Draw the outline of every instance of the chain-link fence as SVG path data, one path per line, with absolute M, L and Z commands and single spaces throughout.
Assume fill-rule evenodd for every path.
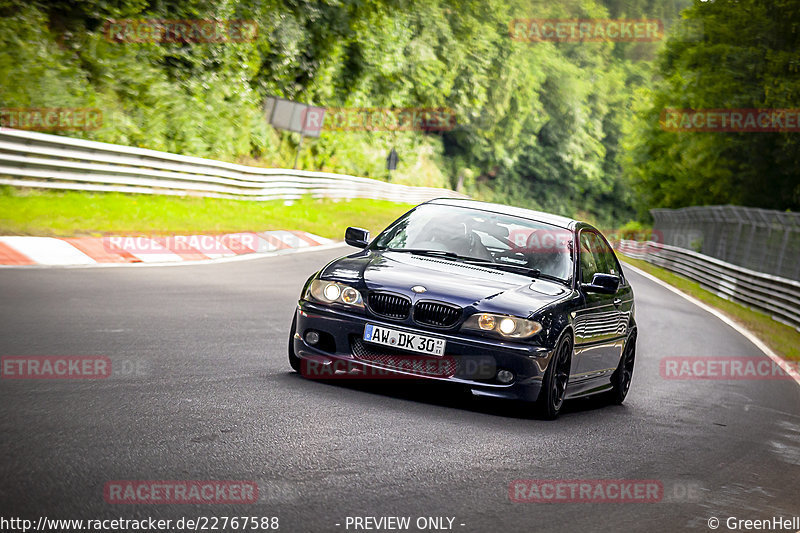
M 699 206 L 680 209 L 651 209 L 654 220 L 654 233 L 663 239 L 663 243 L 695 251 L 752 270 L 800 281 L 800 213 L 794 213 L 727 205 L 723 206 Z

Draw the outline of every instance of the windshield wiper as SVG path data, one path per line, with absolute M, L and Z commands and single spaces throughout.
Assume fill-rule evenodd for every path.
M 415 249 L 413 248 L 391 248 L 387 247 L 385 248 L 379 248 L 380 250 L 409 253 L 416 255 L 422 255 L 447 258 L 450 259 L 463 259 L 463 257 L 453 252 L 441 250 Z
M 498 269 L 514 273 L 519 273 L 534 278 L 541 278 L 563 283 L 564 280 L 552 275 L 542 273 L 539 269 L 508 263 L 496 262 L 476 257 L 462 256 L 454 252 L 439 250 L 418 249 L 408 248 L 387 248 L 378 248 L 386 251 L 410 253 L 416 255 L 422 255 L 450 259 L 472 265 Z
M 472 265 L 488 267 L 526 275 L 533 278 L 537 278 L 542 275 L 540 269 L 530 268 L 525 266 L 508 263 L 504 263 L 475 258 L 463 258 L 464 262 Z
M 454 259 L 458 259 L 461 257 L 454 252 L 439 250 L 415 249 L 403 249 L 403 251 L 416 255 L 424 255 L 429 256 L 442 257 Z M 402 250 L 390 249 L 392 251 L 400 251 Z
M 495 265 L 499 264 L 491 261 L 480 258 L 460 255 L 454 252 L 441 250 L 415 249 L 407 248 L 386 248 L 385 251 L 401 252 L 405 252 L 417 255 L 422 255 L 455 260 L 456 261 L 467 262 L 471 264 L 474 262 L 481 263 L 485 263 L 488 265 Z
M 500 269 L 504 269 L 511 272 L 518 272 L 533 278 L 539 278 L 554 281 L 562 284 L 566 284 L 565 280 L 556 276 L 544 273 L 542 273 L 540 269 L 510 263 L 494 262 L 482 259 L 474 258 L 463 258 L 464 262 L 469 264 L 473 264 L 477 266 L 494 267 Z
M 422 249 L 404 248 L 386 248 L 387 251 L 410 253 L 416 255 L 422 255 L 450 259 L 477 266 L 492 267 L 499 269 L 505 269 L 514 272 L 522 272 L 533 277 L 537 277 L 541 272 L 537 269 L 532 269 L 521 265 L 517 265 L 506 263 L 500 263 L 480 258 L 467 256 L 463 256 L 451 251 Z

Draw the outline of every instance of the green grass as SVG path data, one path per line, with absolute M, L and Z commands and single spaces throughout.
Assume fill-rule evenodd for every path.
M 316 200 L 305 198 L 288 205 L 281 201 L 258 202 L 207 198 L 196 198 L 104 193 L 64 192 L 17 189 L 6 187 L 0 189 L 0 235 L 22 235 L 68 237 L 73 236 L 97 236 L 108 233 L 121 234 L 177 234 L 277 230 L 302 230 L 325 237 L 342 240 L 345 228 L 350 225 L 362 227 L 373 232 L 381 230 L 412 206 L 385 201 L 358 199 L 348 201 Z
M 666 282 L 680 290 L 717 309 L 754 334 L 774 351 L 787 359 L 794 360 L 800 360 L 800 333 L 794 328 L 776 321 L 767 315 L 722 298 L 701 287 L 698 283 L 641 260 L 632 258 L 617 252 L 621 259 Z

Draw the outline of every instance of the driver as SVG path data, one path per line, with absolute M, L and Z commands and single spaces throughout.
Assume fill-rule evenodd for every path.
M 414 247 L 435 249 L 452 252 L 462 256 L 475 257 L 483 259 L 492 260 L 492 256 L 482 243 L 479 237 L 467 227 L 469 220 L 457 219 L 450 217 L 437 217 L 426 223 L 415 242 Z

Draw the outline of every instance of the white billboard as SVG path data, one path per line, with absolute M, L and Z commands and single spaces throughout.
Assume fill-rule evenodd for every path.
M 307 105 L 280 98 L 268 97 L 265 102 L 265 116 L 267 120 L 273 127 L 299 133 L 305 136 L 319 137 L 324 124 L 325 108 Z

